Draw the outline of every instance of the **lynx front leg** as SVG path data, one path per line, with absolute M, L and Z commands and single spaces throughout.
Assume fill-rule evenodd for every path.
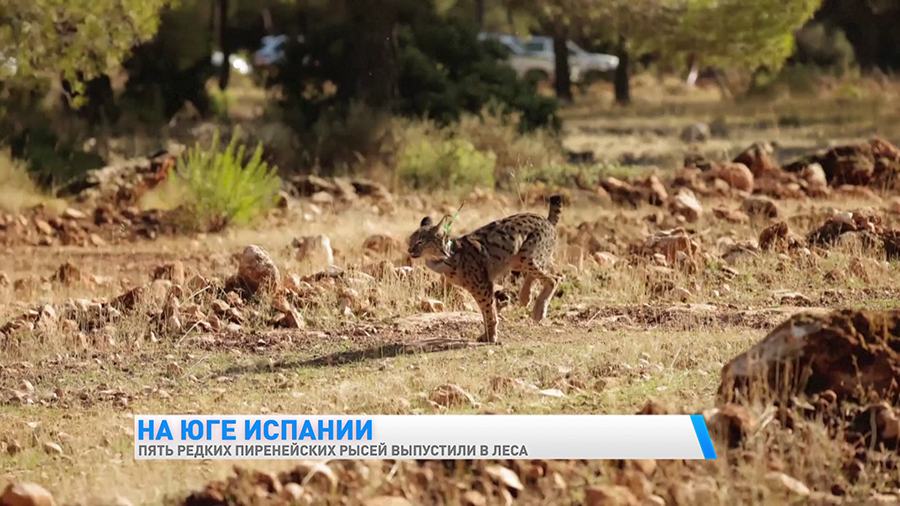
M 491 292 L 487 297 L 476 299 L 482 313 L 485 328 L 485 332 L 476 340 L 479 342 L 496 343 L 498 338 L 497 331 L 498 323 L 498 319 L 496 307 L 496 300 Z
M 478 305 L 482 314 L 485 331 L 478 339 L 479 342 L 496 343 L 498 339 L 498 331 L 497 298 L 492 280 L 488 277 L 486 272 L 481 269 L 473 270 L 464 273 L 463 279 L 465 288 L 469 291 Z

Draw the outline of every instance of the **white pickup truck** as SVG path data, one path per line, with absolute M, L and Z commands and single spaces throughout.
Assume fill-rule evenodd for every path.
M 521 39 L 510 35 L 499 35 L 482 33 L 478 37 L 483 40 L 489 38 L 497 40 L 510 49 L 510 56 L 508 62 L 520 76 L 533 76 L 539 79 L 553 80 L 555 71 L 555 52 L 553 46 L 553 38 L 544 36 L 536 36 L 525 39 Z M 613 71 L 618 67 L 619 61 L 618 57 L 611 55 L 587 52 L 571 41 L 567 41 L 571 78 L 574 83 L 591 82 L 603 75 Z

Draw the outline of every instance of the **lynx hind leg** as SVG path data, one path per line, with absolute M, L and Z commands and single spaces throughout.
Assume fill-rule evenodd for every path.
M 553 271 L 552 267 L 546 266 L 538 266 L 531 262 L 528 275 L 540 281 L 542 288 L 536 300 L 532 313 L 532 319 L 537 322 L 542 321 L 546 316 L 550 300 L 557 289 L 559 284 L 559 278 Z
M 494 296 L 496 303 L 496 307 L 498 312 L 502 311 L 510 305 L 511 298 L 509 294 L 503 287 L 499 287 L 495 286 L 494 291 Z
M 532 296 L 532 286 L 535 280 L 534 276 L 527 273 L 524 277 L 523 283 L 519 291 L 518 296 L 518 302 L 521 307 L 526 307 L 530 304 Z

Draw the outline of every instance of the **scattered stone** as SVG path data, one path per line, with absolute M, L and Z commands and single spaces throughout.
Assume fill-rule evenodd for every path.
M 744 211 L 734 210 L 722 207 L 713 208 L 713 213 L 716 218 L 722 219 L 731 223 L 742 224 L 749 222 L 750 218 Z
M 487 506 L 487 500 L 485 496 L 481 493 L 475 490 L 470 490 L 463 494 L 462 502 L 463 506 Z
M 784 492 L 788 492 L 797 497 L 808 497 L 810 494 L 810 489 L 802 482 L 781 472 L 772 471 L 766 474 L 766 481 L 774 488 Z
M 45 221 L 38 219 L 35 220 L 35 225 L 37 229 L 41 234 L 49 236 L 54 234 L 55 230 L 50 224 Z
M 619 485 L 609 485 L 607 486 L 596 486 L 587 489 L 585 495 L 585 506 L 639 506 L 641 503 L 629 488 Z
M 87 218 L 86 214 L 76 209 L 72 208 L 68 208 L 61 214 L 65 218 L 75 220 L 81 220 Z
M 811 163 L 802 169 L 800 173 L 801 177 L 806 181 L 809 189 L 820 191 L 824 190 L 828 185 L 827 177 L 823 168 L 819 163 Z
M 69 262 L 66 262 L 59 267 L 50 280 L 69 286 L 77 284 L 84 283 L 89 281 L 89 276 L 76 266 Z
M 493 479 L 508 488 L 522 491 L 524 487 L 520 480 L 518 475 L 513 471 L 503 466 L 497 465 L 493 465 L 485 468 L 485 473 Z
M 89 236 L 89 240 L 92 245 L 96 247 L 101 247 L 107 244 L 105 240 L 102 237 L 95 233 L 91 233 Z
M 45 453 L 53 455 L 62 455 L 63 451 L 61 447 L 57 444 L 52 442 L 45 442 L 43 445 L 43 449 Z
M 726 182 L 733 189 L 746 192 L 752 192 L 754 187 L 754 176 L 750 169 L 745 164 L 739 163 L 726 163 L 719 167 L 714 173 L 716 177 Z
M 652 256 L 656 254 L 661 254 L 667 262 L 671 264 L 677 261 L 678 253 L 682 253 L 688 257 L 693 257 L 699 250 L 699 245 L 693 242 L 687 232 L 682 228 L 679 228 L 671 230 L 661 231 L 647 238 L 641 248 L 645 256 Z
M 413 503 L 405 498 L 398 496 L 381 496 L 367 499 L 362 502 L 362 506 L 413 506 Z
M 658 206 L 664 204 L 668 199 L 668 194 L 665 187 L 656 175 L 652 175 L 638 183 L 642 186 L 646 188 L 650 191 L 649 204 Z
M 628 205 L 633 207 L 637 207 L 643 204 L 649 204 L 657 206 L 663 205 L 667 200 L 667 194 L 664 187 L 655 175 L 633 184 L 627 183 L 613 177 L 606 177 L 600 180 L 600 186 L 608 195 L 613 202 L 620 205 Z
M 302 486 L 296 483 L 291 482 L 284 484 L 282 491 L 282 497 L 288 501 L 292 503 L 298 502 L 303 499 L 304 495 L 304 491 Z
M 310 199 L 313 203 L 321 205 L 330 205 L 334 203 L 335 199 L 332 195 L 323 191 L 321 191 L 313 194 Z
M 55 502 L 53 497 L 46 489 L 36 484 L 27 482 L 9 483 L 0 499 L 0 505 L 5 506 L 55 506 Z
M 440 312 L 444 310 L 444 305 L 441 301 L 433 299 L 422 299 L 420 302 L 420 308 L 425 311 L 433 313 Z
M 701 216 L 703 209 L 692 190 L 685 188 L 681 188 L 674 198 L 670 202 L 669 207 L 672 214 L 683 216 L 689 222 L 695 222 Z
M 363 248 L 366 250 L 373 251 L 385 255 L 404 251 L 404 245 L 402 241 L 389 234 L 377 234 L 369 237 L 364 241 Z
M 334 255 L 330 240 L 328 236 L 321 234 L 314 236 L 307 236 L 294 239 L 292 246 L 296 250 L 295 255 L 296 259 L 301 262 L 305 262 L 320 266 L 329 266 L 334 264 Z
M 474 397 L 457 385 L 453 384 L 446 384 L 438 387 L 434 390 L 431 396 L 431 400 L 441 406 L 448 407 L 468 404 L 473 407 L 476 403 Z
M 168 280 L 175 284 L 182 285 L 185 283 L 185 271 L 183 263 L 180 261 L 174 261 L 174 262 L 158 266 L 154 271 L 152 275 L 152 279 L 155 280 L 161 279 Z
M 19 442 L 15 440 L 10 440 L 7 445 L 7 452 L 10 456 L 14 456 L 19 453 L 23 452 L 23 448 Z M 5 504 L 1 499 L 0 504 Z
M 779 251 L 783 251 L 797 248 L 802 245 L 801 240 L 790 231 L 787 222 L 781 221 L 765 228 L 760 234 L 758 242 L 760 249 L 764 251 L 775 249 Z
M 733 162 L 742 164 L 749 168 L 755 178 L 758 178 L 778 171 L 778 168 L 773 158 L 774 152 L 774 147 L 769 142 L 757 142 L 750 146 L 736 157 Z
M 565 393 L 558 389 L 546 389 L 538 391 L 539 394 L 548 397 L 561 398 L 565 398 Z
M 280 273 L 269 255 L 261 248 L 255 245 L 249 245 L 243 252 L 241 256 L 237 277 L 243 287 L 247 289 L 252 295 L 261 290 L 274 291 L 280 282 Z
M 894 197 L 890 200 L 889 204 L 888 209 L 891 213 L 896 214 L 900 214 L 900 197 Z
M 685 127 L 682 131 L 680 135 L 681 140 L 686 143 L 700 143 L 708 141 L 712 135 L 709 125 L 702 123 L 694 123 Z
M 752 434 L 757 430 L 758 424 L 751 411 L 743 405 L 728 403 L 710 410 L 704 413 L 711 435 L 726 442 L 728 448 L 737 448 Z
M 687 302 L 691 296 L 691 292 L 687 289 L 676 287 L 671 291 L 671 295 L 677 299 L 682 302 Z
M 596 252 L 593 256 L 594 259 L 598 264 L 606 266 L 614 266 L 619 260 L 616 256 L 611 253 L 607 252 Z
M 773 219 L 779 218 L 781 214 L 779 209 L 773 200 L 767 197 L 755 196 L 744 198 L 741 209 L 742 211 L 751 216 L 758 216 Z
M 285 297 L 281 296 L 273 302 L 273 307 L 281 313 L 279 317 L 276 321 L 276 325 L 291 329 L 299 329 L 304 328 L 306 324 L 305 321 L 298 311 L 289 303 Z

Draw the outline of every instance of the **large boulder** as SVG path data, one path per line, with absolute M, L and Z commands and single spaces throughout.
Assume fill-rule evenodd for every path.
M 896 404 L 900 390 L 900 310 L 882 311 L 851 310 L 847 309 L 824 314 L 801 313 L 792 317 L 777 327 L 751 349 L 733 359 L 723 367 L 718 394 L 722 402 L 744 399 L 785 399 L 801 393 L 807 395 L 822 394 L 830 390 L 837 399 L 861 403 L 874 397 Z
M 820 165 L 830 186 L 837 187 L 844 185 L 870 186 L 890 190 L 900 188 L 900 149 L 881 138 L 876 137 L 866 142 L 839 146 L 802 157 L 784 166 L 785 171 L 799 173 L 814 163 Z

